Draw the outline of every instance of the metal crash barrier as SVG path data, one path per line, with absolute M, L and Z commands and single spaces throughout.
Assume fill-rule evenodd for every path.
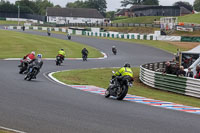
M 189 78 L 185 77 L 178 77 L 175 75 L 168 74 L 164 74 L 162 73 L 164 69 L 165 65 L 165 62 L 160 62 L 156 63 L 151 63 L 140 66 L 140 80 L 145 84 L 154 88 L 167 91 L 176 93 L 184 95 L 192 96 L 198 98 L 200 98 L 200 80 L 198 79 Z

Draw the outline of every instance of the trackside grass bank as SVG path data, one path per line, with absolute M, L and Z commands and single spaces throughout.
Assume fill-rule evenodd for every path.
M 124 17 L 118 18 L 118 19 L 113 21 L 113 23 L 141 23 L 146 24 L 144 23 L 148 24 L 146 23 L 150 24 L 154 23 L 154 20 L 160 21 L 160 18 L 164 16 L 144 16 L 142 17 L 136 17 L 130 18 Z M 183 16 L 179 16 L 178 18 L 178 22 L 193 23 L 200 24 L 200 15 L 199 13 L 197 14 L 191 14 Z
M 163 41 L 159 41 L 145 40 L 138 40 L 134 39 L 130 40 L 126 39 L 113 39 L 112 37 L 112 40 L 117 40 L 131 43 L 140 44 L 149 46 L 157 48 L 171 53 L 176 53 L 178 48 L 182 51 L 183 51 L 190 50 L 184 47 L 178 46 L 177 46 L 168 42 Z
M 6 58 L 20 58 L 29 53 L 32 51 L 43 54 L 44 59 L 45 58 L 54 58 L 57 54 L 57 53 L 59 49 L 64 48 L 66 52 L 67 56 L 67 58 L 81 58 L 81 50 L 85 47 L 88 49 L 89 53 L 89 58 L 93 58 L 102 57 L 104 56 L 96 49 L 89 46 L 83 44 L 77 43 L 71 41 L 58 39 L 49 37 L 21 33 L 12 31 L 0 30 L 0 57 L 1 59 Z
M 15 133 L 13 132 L 2 130 L 0 129 L 0 133 Z
M 191 49 L 192 48 L 196 47 L 196 45 L 192 46 L 193 47 L 189 46 L 192 44 L 193 45 L 192 43 L 188 43 L 188 47 L 184 45 L 183 44 L 182 46 L 180 42 L 177 43 L 178 44 L 180 45 L 177 45 L 176 44 L 176 42 L 171 43 L 171 42 L 162 41 L 146 40 L 129 39 L 121 39 L 117 38 L 103 37 L 94 37 L 96 38 L 103 39 L 107 39 L 119 41 L 132 43 L 142 45 L 144 45 L 157 48 L 171 53 L 176 53 L 178 48 L 182 51 L 186 51 Z M 86 37 L 90 37 L 92 36 L 88 36 Z
M 0 25 L 8 25 L 13 24 L 17 25 L 18 23 L 18 21 L 12 21 L 0 20 Z M 20 22 L 20 25 L 23 25 L 24 23 L 25 22 Z
M 72 85 L 92 85 L 104 88 L 107 88 L 109 84 L 109 81 L 112 75 L 112 70 L 116 71 L 119 69 L 106 68 L 108 69 L 97 69 L 79 70 L 75 70 L 62 72 L 56 73 L 53 76 L 59 80 L 65 83 Z M 191 97 L 181 95 L 164 91 L 158 90 L 147 86 L 140 82 L 139 77 L 139 68 L 132 68 L 134 75 L 135 80 L 134 85 L 133 87 L 129 89 L 129 94 L 137 95 L 138 96 L 142 96 L 147 98 L 151 98 L 159 100 L 167 101 L 196 107 L 200 107 L 200 104 L 199 99 Z

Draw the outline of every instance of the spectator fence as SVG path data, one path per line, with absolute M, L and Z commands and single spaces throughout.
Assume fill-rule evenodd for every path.
M 159 62 L 157 63 L 151 63 L 140 66 L 140 80 L 145 84 L 154 88 L 163 90 L 180 94 L 185 95 L 191 96 L 195 97 L 200 98 L 200 80 L 186 77 L 177 77 L 176 75 L 166 74 L 162 74 L 163 69 L 164 71 L 165 62 Z

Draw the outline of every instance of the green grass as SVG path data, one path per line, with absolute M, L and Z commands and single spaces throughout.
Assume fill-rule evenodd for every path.
M 112 70 L 116 71 L 119 69 L 106 68 L 108 69 L 98 69 L 80 70 L 76 70 L 61 72 L 53 74 L 54 77 L 63 82 L 68 84 L 75 85 L 94 85 L 99 87 L 106 88 L 108 87 L 110 78 L 111 78 L 112 72 L 111 73 Z M 139 68 L 132 68 L 134 75 L 135 80 L 134 85 L 133 87 L 129 89 L 129 94 L 131 94 L 159 100 L 167 101 L 196 107 L 200 107 L 200 103 L 198 98 L 190 97 L 177 94 L 159 90 L 149 87 L 140 82 L 139 77 Z
M 18 24 L 18 21 L 12 21 L 0 20 L 0 25 L 6 25 L 4 24 L 8 25 L 13 24 Z M 24 23 L 25 22 L 20 22 L 20 25 L 23 25 Z
M 104 27 L 105 30 L 110 31 L 118 32 L 129 33 L 136 33 L 147 34 L 154 33 L 154 31 L 159 31 L 160 29 L 161 28 L 146 27 Z
M 81 56 L 81 52 L 82 48 L 86 47 L 88 49 L 89 53 L 89 58 L 103 57 L 102 56 L 102 55 L 97 49 L 78 43 L 72 42 L 67 40 L 63 40 L 49 37 L 27 34 L 11 31 L 0 30 L 0 53 L 0 58 L 20 58 L 29 53 L 32 51 L 36 51 L 36 53 L 42 53 L 44 58 L 54 58 L 57 54 L 58 50 L 62 48 L 64 48 L 66 52 L 67 56 L 67 58 L 80 58 Z
M 119 18 L 118 19 L 113 21 L 113 23 L 139 23 L 146 24 L 150 24 L 154 23 L 154 19 L 157 19 L 155 20 L 159 21 L 161 17 L 164 17 L 162 16 L 144 16 L 142 17 L 137 17 L 129 18 L 125 17 Z M 194 23 L 199 24 L 200 24 L 200 14 L 188 14 L 190 15 L 180 16 L 178 18 L 178 22 Z
M 144 16 L 142 17 L 137 17 L 129 18 L 121 19 L 113 21 L 113 23 L 137 23 L 140 24 L 138 23 L 145 24 L 153 24 L 155 19 L 158 21 L 160 20 L 161 16 Z
M 0 133 L 15 133 L 13 132 L 2 130 L 0 129 Z
M 171 53 L 176 53 L 178 48 L 182 51 L 185 51 L 190 50 L 184 47 L 174 45 L 168 42 L 162 41 L 147 40 L 143 40 L 131 39 L 132 40 L 126 39 L 116 39 L 112 38 L 112 40 L 117 40 L 127 42 L 145 45 L 157 48 Z
M 193 23 L 200 24 L 200 13 L 198 14 L 192 14 L 178 17 L 178 21 L 180 22 Z
M 176 53 L 178 48 L 182 51 L 186 51 L 191 49 L 175 45 L 165 41 L 159 41 L 149 40 L 145 40 L 129 39 L 125 39 L 105 37 L 94 37 L 96 38 L 103 39 L 107 39 L 119 41 L 132 43 L 140 45 L 144 45 L 157 48 L 171 53 Z M 90 37 L 92 36 L 88 36 L 86 37 Z

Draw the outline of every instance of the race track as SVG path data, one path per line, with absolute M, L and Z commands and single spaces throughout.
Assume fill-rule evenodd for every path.
M 18 61 L 6 61 L 0 60 L 0 126 L 8 127 L 30 133 L 109 133 L 172 133 L 198 133 L 200 130 L 200 116 L 198 115 L 160 108 L 150 106 L 126 101 L 119 101 L 111 99 L 107 99 L 103 96 L 81 91 L 55 83 L 46 78 L 46 75 L 50 72 L 61 70 L 82 69 L 105 67 L 121 67 L 125 62 L 129 62 L 133 66 L 138 66 L 145 63 L 161 61 L 172 59 L 172 55 L 161 50 L 141 45 L 109 40 L 84 37 L 73 36 L 72 41 L 80 42 L 94 47 L 107 54 L 108 58 L 104 60 L 90 60 L 87 62 L 83 62 L 79 60 L 70 60 L 64 62 L 63 66 L 59 67 L 56 66 L 54 61 L 45 61 L 41 72 L 38 76 L 37 79 L 30 82 L 23 80 L 24 75 L 19 75 L 17 67 L 19 63 Z M 114 44 L 118 49 L 120 53 L 116 56 L 112 55 L 111 48 Z M 46 33 L 33 31 L 25 31 L 29 34 L 37 34 L 46 36 Z M 63 39 L 65 39 L 64 35 L 53 34 L 52 37 Z

